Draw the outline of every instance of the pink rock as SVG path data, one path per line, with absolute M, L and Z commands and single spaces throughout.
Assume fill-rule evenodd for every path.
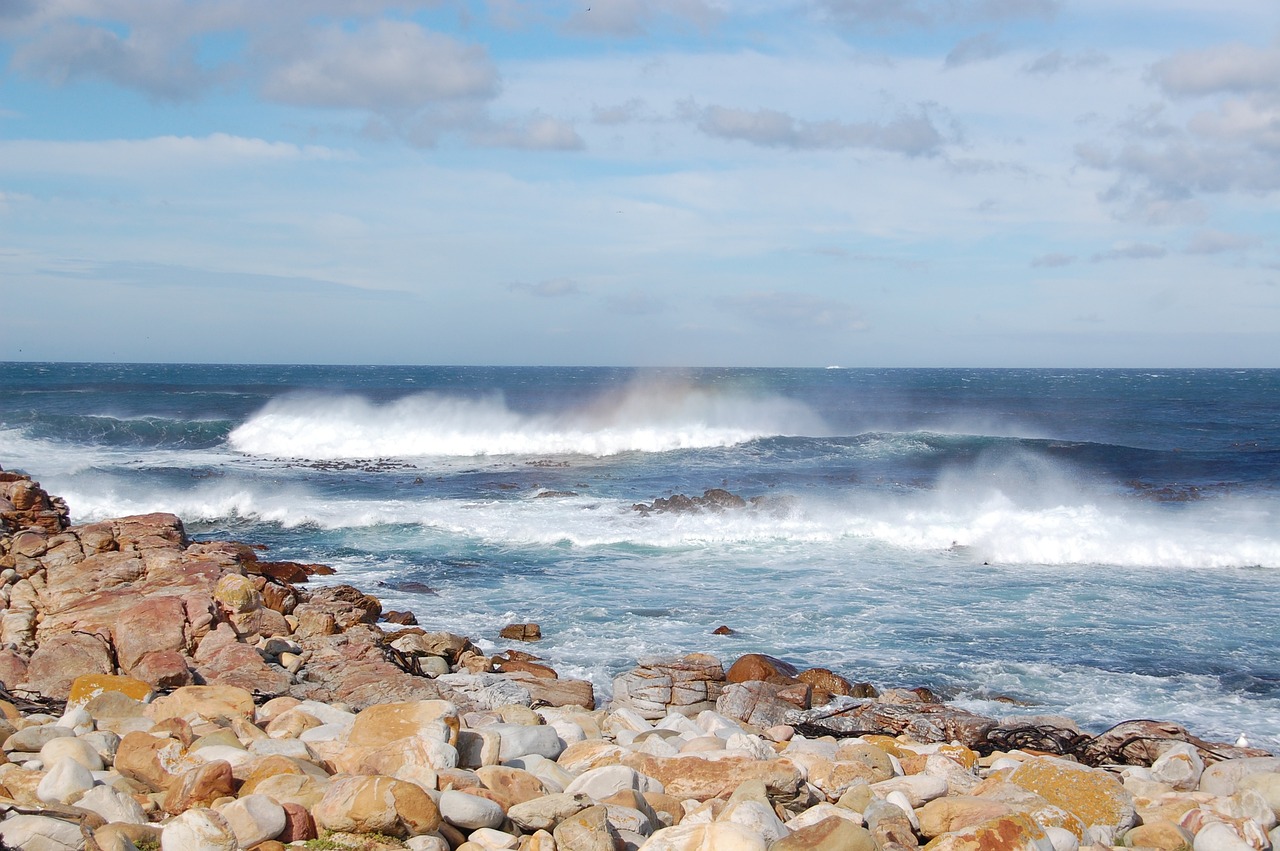
M 174 596 L 157 596 L 142 600 L 121 612 L 113 628 L 114 641 L 120 667 L 132 674 L 132 670 L 146 654 L 158 651 L 174 651 L 181 652 L 187 650 L 186 635 L 186 611 L 182 598 Z

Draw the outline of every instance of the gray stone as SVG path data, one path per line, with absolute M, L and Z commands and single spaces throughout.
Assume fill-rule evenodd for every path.
M 446 790 L 440 794 L 438 804 L 442 818 L 454 826 L 468 830 L 474 830 L 482 828 L 498 828 L 506 818 L 501 806 L 489 799 L 454 790 Z
M 28 851 L 79 851 L 84 848 L 84 839 L 77 825 L 49 817 L 32 815 L 17 815 L 0 822 L 0 838 L 6 847 Z
M 247 848 L 276 837 L 285 830 L 287 819 L 283 806 L 264 794 L 249 794 L 220 807 L 218 811 L 230 826 L 240 846 Z
M 74 805 L 96 813 L 109 823 L 123 823 L 144 825 L 149 822 L 143 809 L 131 795 L 107 785 L 98 785 L 87 791 Z
M 88 769 L 71 757 L 62 757 L 49 768 L 37 786 L 37 798 L 47 804 L 72 804 L 95 785 L 93 777 Z
M 499 734 L 501 741 L 499 759 L 503 762 L 532 754 L 536 754 L 551 759 L 557 758 L 564 749 L 564 745 L 553 727 L 546 725 L 529 726 L 529 725 L 503 723 L 487 726 L 484 731 Z
M 511 807 L 507 814 L 511 821 L 525 831 L 551 830 L 563 820 L 591 806 L 592 802 L 588 796 L 557 793 L 537 798 Z

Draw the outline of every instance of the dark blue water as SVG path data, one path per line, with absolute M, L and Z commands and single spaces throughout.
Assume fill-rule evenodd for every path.
M 702 649 L 727 657 L 758 650 L 887 685 L 927 685 L 995 715 L 1011 711 L 992 697 L 1015 697 L 1030 711 L 1065 711 L 1096 727 L 1133 717 L 1169 717 L 1205 734 L 1280 744 L 1280 650 L 1272 634 L 1280 596 L 1280 370 L 630 370 L 626 369 L 5 364 L 0 365 L 0 465 L 26 470 L 69 501 L 77 522 L 154 509 L 178 512 L 194 534 L 264 543 L 279 557 L 331 562 L 350 581 L 435 625 L 491 641 L 509 620 L 538 620 L 547 638 L 538 650 L 565 673 L 592 677 L 606 693 L 610 677 L 647 653 Z M 752 509 L 720 513 L 644 515 L 631 507 L 674 493 L 700 494 L 713 486 L 760 499 Z M 723 622 L 739 632 L 729 639 L 708 634 Z

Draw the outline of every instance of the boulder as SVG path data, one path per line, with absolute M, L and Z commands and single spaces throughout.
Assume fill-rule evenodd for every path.
M 801 772 L 790 760 L 783 758 L 766 761 L 740 757 L 708 759 L 695 755 L 683 755 L 675 757 L 657 757 L 642 753 L 630 753 L 622 758 L 621 763 L 661 783 L 666 793 L 675 797 L 705 800 L 729 795 L 744 782 L 756 779 L 764 783 L 772 795 L 788 798 L 795 796 L 802 782 Z
M 741 683 L 751 681 L 761 681 L 790 684 L 796 683 L 799 670 L 785 661 L 763 654 L 746 654 L 738 659 L 725 673 L 725 680 L 730 683 Z
M 784 724 L 788 714 L 797 707 L 783 698 L 781 693 L 785 687 L 761 680 L 751 680 L 726 686 L 716 703 L 716 711 L 730 718 L 762 728 L 767 728 Z
M 502 807 L 493 801 L 462 791 L 445 790 L 440 794 L 438 804 L 441 817 L 450 824 L 469 831 L 484 828 L 497 828 L 505 821 L 506 815 Z
M 35 815 L 14 815 L 0 822 L 0 839 L 6 848 L 21 849 L 25 851 L 79 851 L 84 848 L 84 840 L 79 827 L 75 824 L 58 819 Z
M 440 812 L 434 801 L 418 785 L 384 776 L 354 776 L 338 775 L 331 782 L 321 800 L 311 812 L 319 830 L 359 833 L 380 833 L 400 837 L 436 832 L 441 822 Z
M 115 670 L 107 644 L 97 636 L 81 632 L 74 632 L 43 638 L 29 659 L 26 672 L 27 680 L 19 688 L 51 698 L 66 700 L 69 695 L 72 682 L 82 675 L 91 674 L 111 674 Z
M 929 851 L 1056 851 L 1047 833 L 1035 820 L 1024 814 L 1018 813 L 995 818 L 961 830 L 943 834 L 930 841 L 925 847 Z
M 866 829 L 843 817 L 830 816 L 813 824 L 796 829 L 787 836 L 769 845 L 769 851 L 878 851 L 874 839 Z
M 1117 779 L 1105 771 L 1050 757 L 1038 757 L 1026 761 L 1009 776 L 1009 782 L 1039 795 L 1049 802 L 1076 816 L 1088 827 L 1102 827 L 1117 835 L 1137 824 L 1137 816 L 1132 796 Z
M 238 845 L 236 837 L 231 827 L 222 815 L 211 809 L 198 808 L 189 810 L 168 821 L 164 826 L 161 835 L 161 851 L 237 851 Z

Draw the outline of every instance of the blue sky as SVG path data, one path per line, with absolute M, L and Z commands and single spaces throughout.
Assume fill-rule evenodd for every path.
M 1280 366 L 1280 5 L 1273 0 L 454 0 L 0 0 L 0 360 L 829 366 Z

